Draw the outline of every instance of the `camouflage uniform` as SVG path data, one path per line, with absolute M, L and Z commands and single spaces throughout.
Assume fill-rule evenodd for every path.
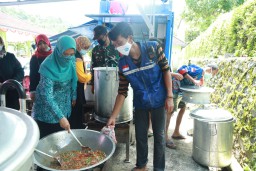
M 98 45 L 95 47 L 94 48 L 92 52 L 91 71 L 92 75 L 92 79 L 91 82 L 93 86 L 94 84 L 94 72 L 93 68 L 98 67 L 104 67 L 108 66 L 111 67 L 115 67 L 118 65 L 110 60 L 106 66 L 106 63 L 109 59 L 114 60 L 117 62 L 118 62 L 119 58 L 120 58 L 119 53 L 112 44 L 111 42 L 107 47 L 105 47 Z

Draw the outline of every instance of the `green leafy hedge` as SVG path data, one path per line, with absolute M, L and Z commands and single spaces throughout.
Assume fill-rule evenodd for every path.
M 211 101 L 216 104 L 220 107 L 224 108 L 232 113 L 232 115 L 236 118 L 236 122 L 234 126 L 234 139 L 233 154 L 239 162 L 244 169 L 248 171 L 251 170 L 256 171 L 256 59 L 244 57 L 245 58 L 240 58 L 218 59 L 214 61 L 219 67 L 219 73 L 213 78 L 208 86 L 214 87 L 215 91 L 212 95 Z M 209 60 L 196 61 L 198 65 L 203 66 L 206 64 L 214 62 L 213 60 L 209 62 Z
M 221 15 L 206 31 L 193 41 L 185 48 L 182 56 L 188 59 L 192 57 L 195 58 L 205 58 L 222 56 L 229 55 L 239 57 L 243 56 L 256 57 L 256 0 L 252 1 L 248 1 L 243 5 L 233 10 L 232 12 Z
M 212 96 L 212 102 L 230 111 L 237 120 L 236 121 L 234 129 L 234 140 L 233 153 L 245 171 L 251 170 L 256 171 L 256 59 L 251 57 L 256 57 L 256 0 L 250 0 L 243 5 L 233 10 L 232 12 L 221 15 L 206 31 L 193 41 L 183 50 L 179 60 L 184 61 L 192 60 L 192 63 L 196 63 L 203 66 L 213 61 L 219 65 L 219 72 L 212 82 L 209 86 L 214 87 L 215 91 Z M 234 58 L 219 58 L 225 56 Z

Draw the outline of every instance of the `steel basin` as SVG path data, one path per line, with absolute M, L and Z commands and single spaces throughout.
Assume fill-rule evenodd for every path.
M 210 104 L 210 96 L 213 91 L 214 93 L 214 89 L 207 87 L 189 86 L 185 86 L 187 87 L 180 87 L 180 88 L 182 91 L 182 100 L 188 103 L 197 104 Z
M 83 145 L 92 148 L 92 150 L 101 150 L 106 153 L 106 158 L 100 162 L 88 167 L 86 167 L 79 169 L 73 169 L 73 171 L 78 170 L 86 170 L 94 168 L 99 165 L 103 164 L 106 161 L 112 156 L 115 150 L 116 146 L 112 139 L 105 135 L 97 131 L 85 129 L 76 129 L 72 130 L 77 137 Z M 62 131 L 55 133 L 51 134 L 40 140 L 36 148 L 37 149 L 47 153 L 53 156 L 57 155 L 58 153 L 63 152 L 74 150 L 81 150 L 80 146 L 74 138 L 66 131 Z M 52 159 L 41 155 L 36 152 L 34 152 L 34 158 L 35 164 L 36 164 L 42 168 L 49 170 L 58 171 L 58 170 L 50 168 L 50 164 L 52 160 Z

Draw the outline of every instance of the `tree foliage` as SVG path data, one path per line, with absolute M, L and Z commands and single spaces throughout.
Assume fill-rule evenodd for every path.
M 186 41 L 191 41 L 196 38 L 199 34 L 207 29 L 210 25 L 220 14 L 225 13 L 242 4 L 247 0 L 186 0 L 186 8 L 182 15 L 182 16 L 185 20 L 189 26 L 189 30 L 187 32 L 189 36 L 186 36 Z M 191 35 L 195 35 L 192 38 Z M 193 32 L 191 33 L 188 32 Z
M 256 0 L 245 2 L 242 6 L 235 9 L 228 13 L 220 15 L 217 20 L 204 32 L 189 44 L 185 49 L 184 57 L 187 58 L 191 57 L 198 58 L 205 58 L 222 56 L 226 56 L 245 57 L 245 56 L 252 57 L 256 57 Z
M 67 28 L 67 24 L 59 18 L 52 17 L 46 18 L 44 18 L 38 15 L 31 15 L 25 12 L 26 11 L 18 10 L 13 8 L 5 7 L 0 7 L 0 11 L 11 16 L 24 20 L 37 26 L 43 28 L 47 30 L 53 34 L 56 34 L 65 31 Z

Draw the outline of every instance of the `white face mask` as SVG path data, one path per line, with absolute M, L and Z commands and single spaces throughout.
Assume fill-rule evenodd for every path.
M 0 51 L 2 51 L 3 47 L 3 45 L 0 45 Z
M 132 44 L 131 44 L 127 42 L 127 43 L 122 46 L 117 47 L 116 49 L 122 54 L 126 56 L 128 56 L 131 48 L 132 46 Z
M 46 52 L 50 51 L 52 49 L 48 46 L 46 50 Z
M 82 56 L 86 54 L 88 52 L 86 50 L 82 49 L 78 52 L 82 55 Z
M 206 82 L 210 80 L 212 77 L 212 73 L 205 73 L 204 75 L 204 79 Z

